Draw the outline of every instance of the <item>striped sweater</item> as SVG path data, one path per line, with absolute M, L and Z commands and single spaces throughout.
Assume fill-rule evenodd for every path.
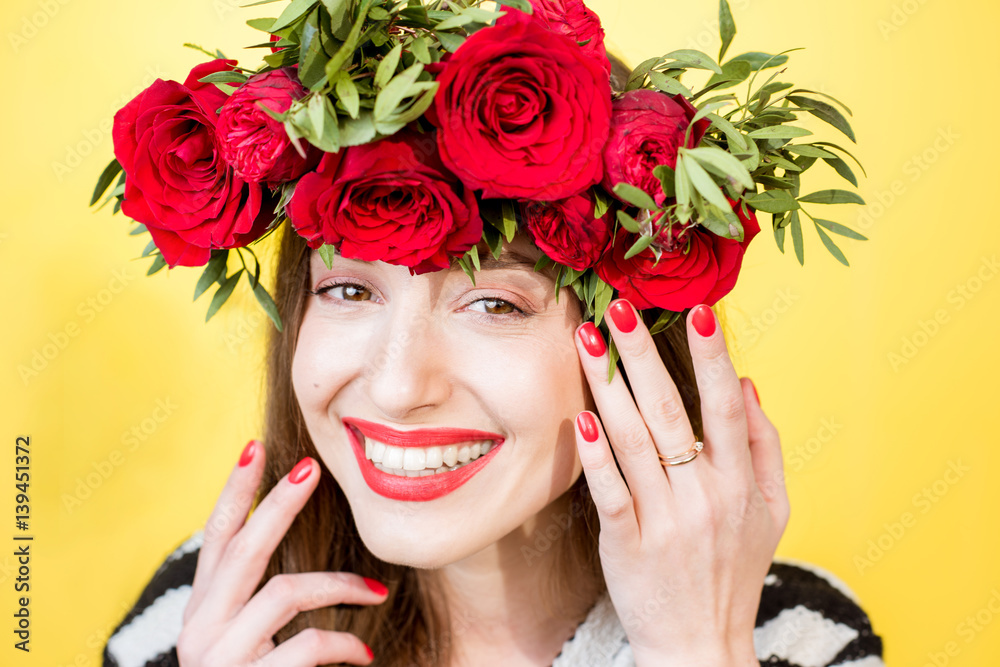
M 873 633 L 869 619 L 852 591 L 829 572 L 807 563 L 785 559 L 775 559 L 765 580 L 754 631 L 754 645 L 758 661 L 769 667 L 883 667 L 881 638 Z M 132 608 L 110 636 L 103 653 L 103 667 L 177 667 L 176 642 L 182 626 L 182 614 L 189 597 L 202 537 L 200 531 L 175 549 L 159 567 Z M 635 662 L 622 625 L 606 593 L 595 605 L 570 639 L 565 642 L 552 667 L 635 667 Z

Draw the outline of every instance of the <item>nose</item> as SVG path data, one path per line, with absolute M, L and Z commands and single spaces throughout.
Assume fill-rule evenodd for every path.
M 446 347 L 441 344 L 443 333 L 435 321 L 431 309 L 425 308 L 397 308 L 384 319 L 384 325 L 373 337 L 371 345 L 367 346 L 363 373 L 367 381 L 367 391 L 374 406 L 387 419 L 402 421 L 444 403 L 451 394 L 450 358 Z

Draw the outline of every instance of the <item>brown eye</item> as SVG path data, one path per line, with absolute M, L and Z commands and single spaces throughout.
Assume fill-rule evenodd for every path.
M 499 298 L 490 297 L 488 298 L 482 298 L 475 301 L 469 305 L 483 304 L 483 310 L 476 308 L 472 309 L 489 316 L 501 317 L 504 316 L 518 316 L 523 314 L 522 310 L 510 302 Z
M 343 297 L 332 296 L 328 298 L 350 301 L 360 301 L 371 300 L 371 293 L 369 289 L 362 285 L 353 283 L 337 283 L 322 287 L 312 292 L 316 296 L 339 288 L 343 288 Z

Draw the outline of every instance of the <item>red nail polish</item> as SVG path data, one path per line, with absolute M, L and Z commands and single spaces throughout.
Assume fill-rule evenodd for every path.
M 693 309 L 692 316 L 692 325 L 701 337 L 710 337 L 715 331 L 716 326 L 714 314 L 710 308 L 703 304 L 699 304 Z
M 369 659 L 373 659 L 373 653 L 372 649 L 365 644 L 365 649 L 367 653 Z
M 637 323 L 637 319 L 634 311 L 629 303 L 625 299 L 620 299 L 611 304 L 609 310 L 612 318 L 616 326 L 623 332 L 628 333 L 635 329 Z
M 753 389 L 755 397 L 757 401 L 758 405 L 760 405 L 760 401 L 758 392 L 754 383 L 749 377 L 748 380 L 750 380 L 752 389 Z
M 386 586 L 380 582 L 376 580 L 367 577 L 363 577 L 365 584 L 374 592 L 379 595 L 383 595 L 387 594 L 388 590 Z
M 577 415 L 577 423 L 582 435 L 587 442 L 595 442 L 598 438 L 598 434 L 596 421 L 591 413 L 585 411 Z
M 596 326 L 591 322 L 588 321 L 578 328 L 578 335 L 588 353 L 595 357 L 600 357 L 605 353 L 606 347 L 602 337 Z
M 252 461 L 255 454 L 257 441 L 251 439 L 244 449 L 240 457 L 238 464 L 240 467 L 244 467 Z
M 313 459 L 310 457 L 306 457 L 298 462 L 289 474 L 289 481 L 294 484 L 300 483 L 308 477 L 311 472 Z

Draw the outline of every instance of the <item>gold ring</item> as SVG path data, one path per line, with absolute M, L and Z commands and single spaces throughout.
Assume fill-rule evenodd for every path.
M 704 449 L 704 444 L 700 441 L 695 441 L 691 449 L 679 455 L 667 456 L 657 453 L 661 466 L 674 465 L 680 465 L 691 461 Z

